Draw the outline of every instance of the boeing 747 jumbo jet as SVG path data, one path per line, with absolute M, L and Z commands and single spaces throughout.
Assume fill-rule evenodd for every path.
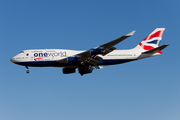
M 81 75 L 92 73 L 93 69 L 101 69 L 103 65 L 104 66 L 119 64 L 128 62 L 158 55 L 162 55 L 162 49 L 163 49 L 169 45 L 170 44 L 164 44 L 166 45 L 159 46 L 159 44 L 162 38 L 165 28 L 156 28 L 152 33 L 145 38 L 142 42 L 138 44 L 135 48 L 127 50 L 114 50 L 116 49 L 114 46 L 125 39 L 131 36 L 136 32 L 134 31 L 130 32 L 130 33 L 110 42 L 88 50 L 86 51 L 69 50 L 65 49 L 43 49 L 29 50 L 25 50 L 15 56 L 11 58 L 11 62 L 12 62 L 19 65 L 25 66 L 27 69 L 26 73 L 29 73 L 29 68 L 27 67 L 64 67 L 62 70 L 64 74 L 66 74 L 75 73 L 77 68 Z

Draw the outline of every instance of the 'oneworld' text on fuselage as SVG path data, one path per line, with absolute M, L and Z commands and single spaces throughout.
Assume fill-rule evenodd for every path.
M 41 53 L 34 53 L 34 57 L 49 57 L 50 56 L 55 57 L 60 56 L 61 57 L 65 57 L 66 55 L 66 51 L 61 51 L 59 52 L 53 52 L 47 53 L 49 52 Z

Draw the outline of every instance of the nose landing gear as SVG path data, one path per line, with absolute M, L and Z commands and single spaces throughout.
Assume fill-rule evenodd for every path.
M 28 66 L 25 66 L 27 69 L 26 73 L 28 74 L 29 73 L 29 69 Z
M 29 73 L 29 70 L 27 70 L 26 73 Z

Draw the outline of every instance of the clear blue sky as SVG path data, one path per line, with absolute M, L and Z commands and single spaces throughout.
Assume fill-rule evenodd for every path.
M 29 0 L 0 0 L 0 49 L 1 53 L 0 72 L 0 120 L 180 120 L 180 59 L 179 52 L 180 40 L 179 36 L 180 30 L 180 0 L 152 0 L 148 2 L 144 0 L 92 0 L 88 1 L 80 0 Z M 62 68 L 30 68 L 30 74 L 26 74 L 26 67 L 16 65 L 10 62 L 10 58 L 22 51 L 28 49 L 59 49 L 64 49 L 87 50 L 115 39 L 136 29 L 136 34 L 115 46 L 119 49 L 126 49 L 133 48 L 157 27 L 165 27 L 166 29 L 161 44 L 171 44 L 164 51 L 163 55 L 137 61 L 119 65 L 105 67 L 100 70 L 94 70 L 92 74 L 88 74 L 81 77 L 78 73 L 67 75 L 62 74 Z

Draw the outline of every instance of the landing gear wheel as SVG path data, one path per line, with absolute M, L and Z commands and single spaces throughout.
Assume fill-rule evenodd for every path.
M 29 73 L 29 70 L 27 70 L 26 73 Z
M 28 66 L 25 66 L 27 69 L 26 73 L 29 73 L 29 69 Z

